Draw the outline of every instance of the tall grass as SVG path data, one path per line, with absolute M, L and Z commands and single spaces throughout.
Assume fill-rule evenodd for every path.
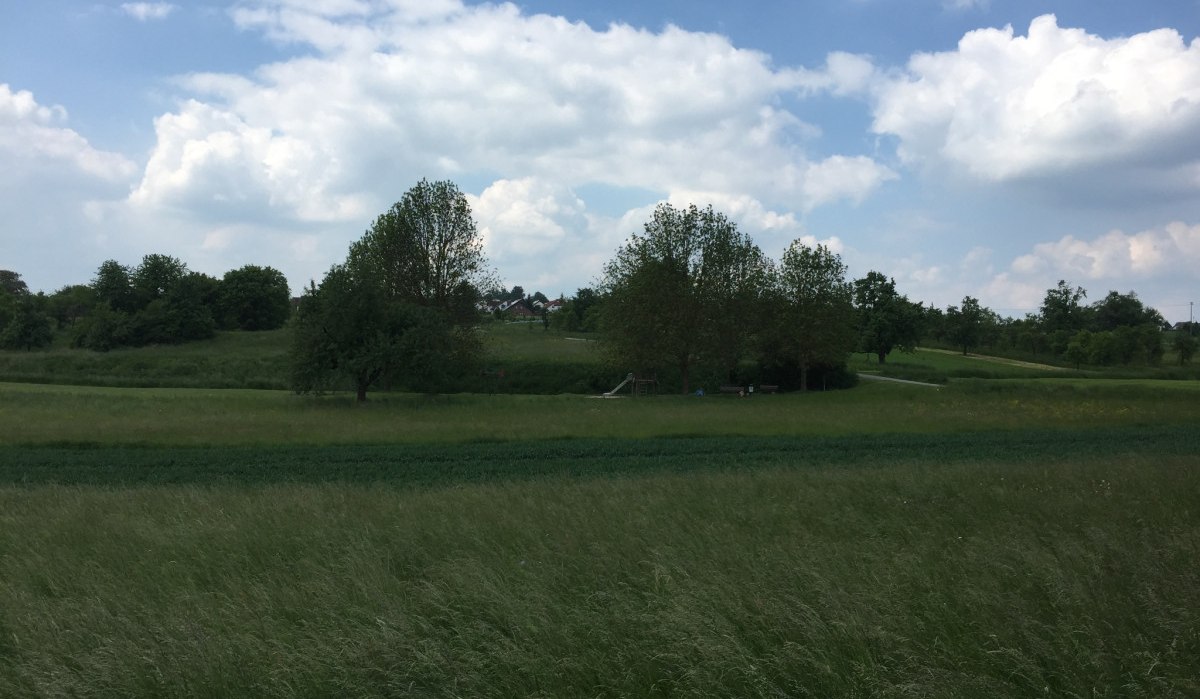
M 1194 458 L 1155 455 L 997 465 L 982 461 L 875 462 L 875 466 L 743 469 L 733 460 L 727 470 L 579 480 L 559 477 L 418 491 L 346 485 L 190 486 L 108 489 L 51 486 L 0 489 L 0 696 L 579 696 L 1188 697 L 1200 693 L 1194 662 L 1200 651 L 1200 486 Z

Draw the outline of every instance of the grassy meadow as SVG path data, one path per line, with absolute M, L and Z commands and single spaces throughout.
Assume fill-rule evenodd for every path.
M 655 697 L 1189 697 L 1200 696 L 1200 477 L 1200 383 L 1092 375 L 930 351 L 893 356 L 895 370 L 946 382 L 937 388 L 872 381 L 850 390 L 779 395 L 599 399 L 588 395 L 378 394 L 359 407 L 347 393 L 305 398 L 282 390 L 222 389 L 171 374 L 169 366 L 195 363 L 198 376 L 234 378 L 252 366 L 278 366 L 286 336 L 262 333 L 246 344 L 230 333 L 208 346 L 131 350 L 89 381 L 0 382 L 0 696 L 291 697 Z M 592 343 L 536 328 L 496 325 L 489 328 L 495 368 L 601 366 Z M 160 388 L 130 387 L 124 361 L 161 374 Z

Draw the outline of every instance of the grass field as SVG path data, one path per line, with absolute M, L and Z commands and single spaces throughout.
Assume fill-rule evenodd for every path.
M 989 363 L 983 378 L 967 378 L 983 360 L 921 351 L 894 357 L 897 370 L 956 377 L 940 389 L 874 382 L 850 390 L 782 395 L 600 399 L 587 396 L 377 394 L 363 407 L 346 394 L 304 398 L 285 391 L 96 387 L 0 383 L 0 696 L 120 697 L 475 696 L 950 697 L 1200 697 L 1200 473 L 1200 381 L 1099 380 L 1074 372 Z M 593 344 L 525 327 L 495 325 L 492 342 L 508 368 L 563 358 L 562 366 L 597 366 Z M 218 337 L 210 353 L 119 356 L 160 368 L 204 361 L 229 376 L 281 349 L 280 336 L 266 334 L 252 351 L 235 336 Z
M 1017 430 L 1032 428 L 1200 424 L 1200 382 L 1001 381 L 964 380 L 937 390 L 888 384 L 865 385 L 852 390 L 739 398 L 726 396 L 601 399 L 587 396 L 381 395 L 365 406 L 356 406 L 351 396 L 304 397 L 281 391 L 92 388 L 46 385 L 0 384 L 0 444 L 101 444 L 198 445 L 391 443 L 582 438 L 640 438 L 660 436 L 800 435 Z
M 990 696 L 1188 697 L 1200 692 L 1193 663 L 1200 652 L 1200 492 L 1193 457 L 1158 452 L 1047 456 L 1045 444 L 1033 457 L 961 458 L 957 454 L 893 460 L 882 454 L 848 463 L 743 462 L 725 453 L 720 468 L 692 468 L 692 454 L 659 445 L 652 471 L 583 478 L 565 473 L 422 488 L 340 483 L 208 483 L 131 487 L 63 485 L 0 486 L 0 696 Z

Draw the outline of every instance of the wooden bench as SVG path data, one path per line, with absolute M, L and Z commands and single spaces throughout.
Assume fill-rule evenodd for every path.
M 752 391 L 750 387 L 735 385 L 723 385 L 718 388 L 721 394 L 736 394 L 740 396 L 745 396 L 759 394 L 770 394 L 777 393 L 779 389 L 779 385 L 767 385 L 752 385 Z

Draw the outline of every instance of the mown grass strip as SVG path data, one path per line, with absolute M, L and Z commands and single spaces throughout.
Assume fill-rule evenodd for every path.
M 848 465 L 890 463 L 941 463 L 965 461 L 1024 462 L 1117 454 L 1200 455 L 1200 430 L 1187 425 L 1097 429 L 1015 431 L 968 433 L 922 433 L 787 437 L 705 437 L 628 440 L 596 439 L 465 443 L 461 444 L 237 447 L 112 447 L 79 445 L 0 448 L 0 483 L 34 485 L 47 483 L 113 486 L 224 483 L 260 484 L 281 483 L 386 483 L 419 488 L 556 476 L 581 477 L 689 471 L 770 466 Z

